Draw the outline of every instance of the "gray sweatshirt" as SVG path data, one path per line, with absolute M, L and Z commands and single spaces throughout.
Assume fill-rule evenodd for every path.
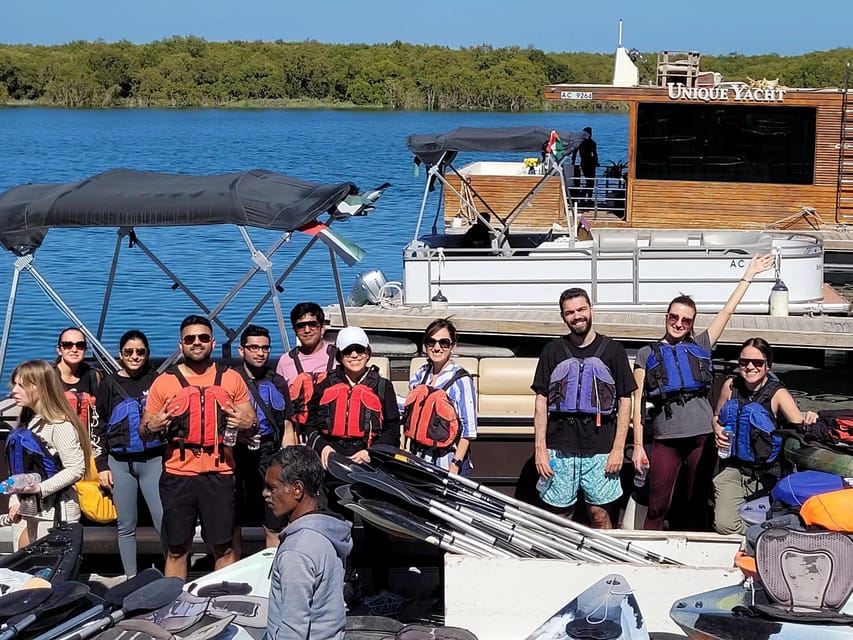
M 313 512 L 300 517 L 287 526 L 281 535 L 281 540 L 273 563 L 266 639 L 272 640 L 342 640 L 345 634 L 346 610 L 343 595 L 344 563 L 352 548 L 351 524 L 336 515 L 325 512 Z

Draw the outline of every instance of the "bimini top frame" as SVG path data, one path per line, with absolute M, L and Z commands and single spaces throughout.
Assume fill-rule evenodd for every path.
M 568 205 L 569 199 L 563 172 L 563 163 L 589 134 L 585 132 L 557 131 L 536 126 L 489 128 L 464 127 L 440 134 L 415 134 L 407 137 L 406 145 L 413 154 L 416 166 L 423 164 L 427 166 L 427 179 L 413 241 L 418 240 L 429 193 L 433 190 L 437 180 L 443 188 L 451 190 L 465 206 L 474 211 L 479 221 L 486 226 L 496 240 L 496 246 L 500 248 L 506 238 L 511 224 L 523 211 L 526 206 L 551 177 L 558 176 L 561 182 L 566 216 L 573 238 L 576 231 L 576 225 Z M 544 160 L 544 172 L 537 183 L 509 212 L 502 215 L 494 210 L 475 190 L 468 179 L 459 172 L 453 164 L 459 152 L 492 153 L 541 153 Z M 458 176 L 471 198 L 459 192 L 444 178 L 447 169 Z M 472 201 L 476 199 L 490 212 L 492 220 L 486 220 Z M 439 207 L 433 225 L 433 233 L 437 233 L 437 219 L 440 212 Z
M 327 184 L 315 183 L 264 170 L 208 176 L 166 174 L 122 169 L 106 172 L 78 182 L 62 184 L 30 184 L 16 187 L 0 195 L 0 245 L 17 256 L 0 344 L 0 372 L 2 376 L 21 272 L 28 272 L 51 300 L 86 335 L 100 364 L 114 371 L 120 367 L 101 341 L 123 238 L 127 237 L 129 247 L 138 247 L 198 306 L 202 313 L 224 330 L 223 356 L 230 355 L 230 344 L 271 298 L 285 346 L 289 348 L 283 314 L 278 296 L 282 283 L 318 239 L 327 244 L 337 289 L 341 291 L 335 258 L 339 256 L 352 266 L 364 255 L 359 248 L 330 231 L 329 226 L 336 219 L 370 214 L 387 183 L 361 196 L 353 183 Z M 251 255 L 252 266 L 215 307 L 209 308 L 138 238 L 137 228 L 188 225 L 236 224 Z M 98 327 L 93 333 L 34 267 L 35 253 L 53 227 L 117 227 L 118 235 Z M 270 289 L 236 329 L 228 328 L 217 316 L 259 271 L 265 272 Z M 277 279 L 273 273 L 271 258 L 296 230 L 313 237 Z M 246 227 L 276 230 L 283 233 L 266 252 L 256 249 Z M 160 368 L 166 367 L 178 358 L 177 351 Z

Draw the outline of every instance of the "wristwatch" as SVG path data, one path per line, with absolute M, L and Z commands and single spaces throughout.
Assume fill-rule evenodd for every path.
M 463 462 L 462 460 L 458 460 L 460 459 L 454 457 L 451 461 L 451 464 L 458 466 L 456 467 L 461 467 Z

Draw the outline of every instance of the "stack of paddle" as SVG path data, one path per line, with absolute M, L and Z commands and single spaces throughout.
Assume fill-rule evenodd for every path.
M 84 640 L 100 633 L 128 616 L 153 610 L 172 602 L 182 591 L 182 580 L 175 578 L 165 578 L 157 569 L 147 569 L 127 581 L 108 590 L 101 598 L 89 592 L 89 586 L 76 582 L 67 582 L 44 589 L 27 589 L 15 591 L 0 597 L 0 640 Z
M 451 474 L 403 450 L 385 445 L 376 445 L 370 449 L 371 464 L 359 464 L 343 456 L 331 454 L 327 469 L 337 479 L 345 483 L 336 490 L 341 503 L 367 521 L 391 533 L 421 540 L 453 553 L 485 557 L 506 557 L 570 559 L 591 562 L 630 562 L 644 564 L 681 564 L 674 560 L 563 518 L 530 504 L 514 499 L 467 478 Z

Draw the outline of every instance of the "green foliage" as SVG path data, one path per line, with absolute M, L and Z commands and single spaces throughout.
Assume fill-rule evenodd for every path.
M 480 110 L 511 111 L 580 108 L 570 104 L 543 101 L 544 86 L 559 83 L 609 83 L 613 71 L 613 55 L 572 52 L 549 53 L 535 48 L 479 46 L 459 49 L 430 45 L 414 45 L 398 41 L 376 45 L 343 45 L 305 42 L 208 42 L 196 36 L 177 36 L 141 45 L 125 42 L 75 42 L 58 46 L 0 45 L 0 103 L 30 102 L 76 108 L 149 107 L 334 105 L 405 110 Z M 702 57 L 702 68 L 721 72 L 725 80 L 777 79 L 785 86 L 814 87 L 841 86 L 853 49 L 838 49 L 791 57 L 775 55 L 744 56 L 736 53 Z M 647 54 L 645 63 L 640 63 L 642 84 L 654 79 L 654 54 Z M 620 105 L 593 105 L 597 108 L 618 109 Z

